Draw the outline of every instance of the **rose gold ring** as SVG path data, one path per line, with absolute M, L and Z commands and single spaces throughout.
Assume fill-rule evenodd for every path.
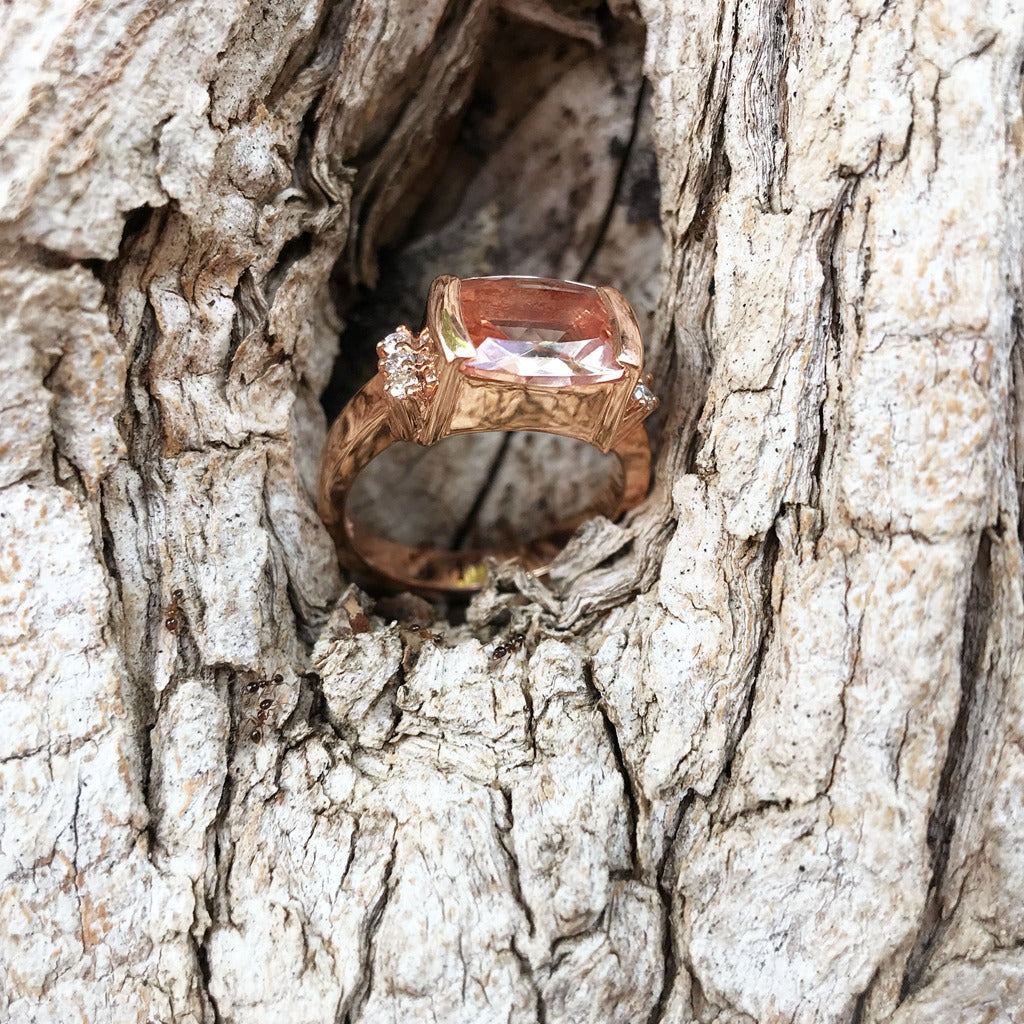
M 353 573 L 389 587 L 424 592 L 469 592 L 480 588 L 486 578 L 485 556 L 516 561 L 535 573 L 542 573 L 579 524 L 598 513 L 614 519 L 643 500 L 649 486 L 650 448 L 644 421 L 658 403 L 643 372 L 643 345 L 636 319 L 628 302 L 615 289 L 533 277 L 441 278 L 434 280 L 428 296 L 426 327 L 417 334 L 401 326 L 378 345 L 379 371 L 342 410 L 328 433 L 320 467 L 318 510 L 334 541 L 340 563 Z M 345 512 L 354 480 L 370 461 L 396 441 L 410 441 L 427 446 L 455 434 L 493 431 L 538 431 L 574 437 L 619 458 L 610 479 L 589 506 L 532 541 L 492 551 L 454 551 L 402 545 L 370 531 Z

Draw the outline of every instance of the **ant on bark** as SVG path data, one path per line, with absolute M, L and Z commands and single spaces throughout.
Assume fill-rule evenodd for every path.
M 429 641 L 435 646 L 439 647 L 444 645 L 445 638 L 443 634 L 432 632 L 426 627 L 419 623 L 410 623 L 406 629 L 417 637 L 423 642 Z
M 521 633 L 512 634 L 512 635 L 505 640 L 496 644 L 492 651 L 491 658 L 492 662 L 496 662 L 502 660 L 511 654 L 521 649 L 525 641 L 525 636 Z
M 276 704 L 276 697 L 273 695 L 259 696 L 254 713 L 249 714 L 249 720 L 253 727 L 249 734 L 249 739 L 257 744 L 264 738 L 266 728 L 272 712 Z M 243 688 L 245 694 L 254 698 L 269 687 L 275 687 L 284 681 L 282 673 L 277 673 L 270 679 L 264 679 L 249 681 Z
M 172 600 L 166 611 L 164 625 L 172 634 L 176 634 L 179 628 L 180 602 L 184 596 L 183 591 L 179 588 L 175 588 L 172 592 Z

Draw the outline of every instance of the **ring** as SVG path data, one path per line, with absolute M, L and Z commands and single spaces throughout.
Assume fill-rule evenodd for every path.
M 650 446 L 644 421 L 659 403 L 643 373 L 643 340 L 632 308 L 616 289 L 535 277 L 482 277 L 461 279 L 448 275 L 435 278 L 428 294 L 426 326 L 418 333 L 400 326 L 377 345 L 379 371 L 347 404 L 329 430 L 322 456 L 318 488 L 318 512 L 333 539 L 340 564 L 354 574 L 390 588 L 429 593 L 475 591 L 487 580 L 486 557 L 514 561 L 541 575 L 580 523 L 598 514 L 616 518 L 645 498 L 650 478 Z M 405 546 L 373 532 L 347 514 L 346 505 L 354 480 L 372 459 L 398 440 L 428 446 L 455 434 L 493 431 L 540 431 L 579 439 L 618 459 L 609 481 L 589 505 L 535 539 L 491 551 L 449 551 L 427 546 Z

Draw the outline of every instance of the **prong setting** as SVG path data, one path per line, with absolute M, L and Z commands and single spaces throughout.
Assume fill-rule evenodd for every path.
M 645 419 L 657 409 L 661 400 L 653 393 L 653 377 L 649 374 L 645 374 L 643 378 L 637 381 L 627 406 L 627 416 L 632 419 L 639 411 L 641 419 Z
M 408 327 L 400 326 L 377 345 L 379 369 L 385 377 L 384 390 L 395 399 L 419 398 L 429 398 L 437 388 L 438 380 L 435 356 L 427 331 L 415 336 Z

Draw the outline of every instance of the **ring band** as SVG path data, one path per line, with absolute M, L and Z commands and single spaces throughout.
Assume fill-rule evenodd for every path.
M 317 509 L 334 541 L 340 564 L 354 574 L 391 588 L 430 593 L 474 592 L 486 581 L 485 556 L 515 560 L 533 572 L 542 574 L 579 524 L 599 513 L 615 519 L 645 498 L 650 477 L 650 446 L 643 420 L 658 406 L 648 378 L 643 378 L 643 348 L 639 328 L 629 303 L 614 289 L 531 277 L 456 278 L 442 275 L 431 284 L 427 306 L 427 326 L 417 334 L 401 326 L 378 345 L 379 371 L 344 407 L 328 433 L 321 461 Z M 486 552 L 405 546 L 375 534 L 345 512 L 353 481 L 369 462 L 397 440 L 430 445 L 455 434 L 493 431 L 540 431 L 576 438 L 617 456 L 617 469 L 597 497 L 584 509 L 532 541 Z

